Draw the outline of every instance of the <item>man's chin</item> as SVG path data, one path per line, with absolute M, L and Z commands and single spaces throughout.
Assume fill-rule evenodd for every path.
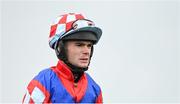
M 80 68 L 87 68 L 89 66 L 86 64 L 84 65 L 79 65 Z

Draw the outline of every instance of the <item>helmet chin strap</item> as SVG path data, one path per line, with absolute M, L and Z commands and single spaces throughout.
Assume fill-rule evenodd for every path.
M 68 62 L 64 62 L 72 69 L 70 70 L 74 73 L 81 73 L 88 70 L 88 67 L 83 68 L 79 67 L 76 66 Z

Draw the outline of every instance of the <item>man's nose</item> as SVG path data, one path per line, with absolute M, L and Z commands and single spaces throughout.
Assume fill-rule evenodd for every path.
M 86 45 L 83 49 L 83 53 L 86 54 L 90 54 L 90 52 L 91 48 L 87 46 Z

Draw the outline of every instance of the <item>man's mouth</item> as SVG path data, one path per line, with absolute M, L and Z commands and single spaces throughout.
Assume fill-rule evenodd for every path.
M 80 58 L 80 61 L 83 63 L 87 63 L 88 62 L 88 58 Z

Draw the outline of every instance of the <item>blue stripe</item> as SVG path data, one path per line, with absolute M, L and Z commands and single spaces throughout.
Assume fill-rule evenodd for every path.
M 95 103 L 98 96 L 99 96 L 101 91 L 100 88 L 92 78 L 86 73 L 87 78 L 88 82 L 88 86 L 85 94 L 82 100 L 81 99 L 81 103 Z
M 37 76 L 35 76 L 34 80 L 36 80 L 42 84 L 46 89 L 49 93 L 51 93 L 50 88 L 50 80 L 52 73 L 50 69 L 47 69 L 43 70 L 40 72 L 39 73 Z
M 34 79 L 38 81 L 50 92 L 51 98 L 51 102 L 53 103 L 57 102 L 56 103 L 58 102 L 59 103 L 73 103 L 75 102 L 73 98 L 67 91 L 58 77 L 55 72 L 50 69 L 46 69 L 42 71 L 34 78 Z

